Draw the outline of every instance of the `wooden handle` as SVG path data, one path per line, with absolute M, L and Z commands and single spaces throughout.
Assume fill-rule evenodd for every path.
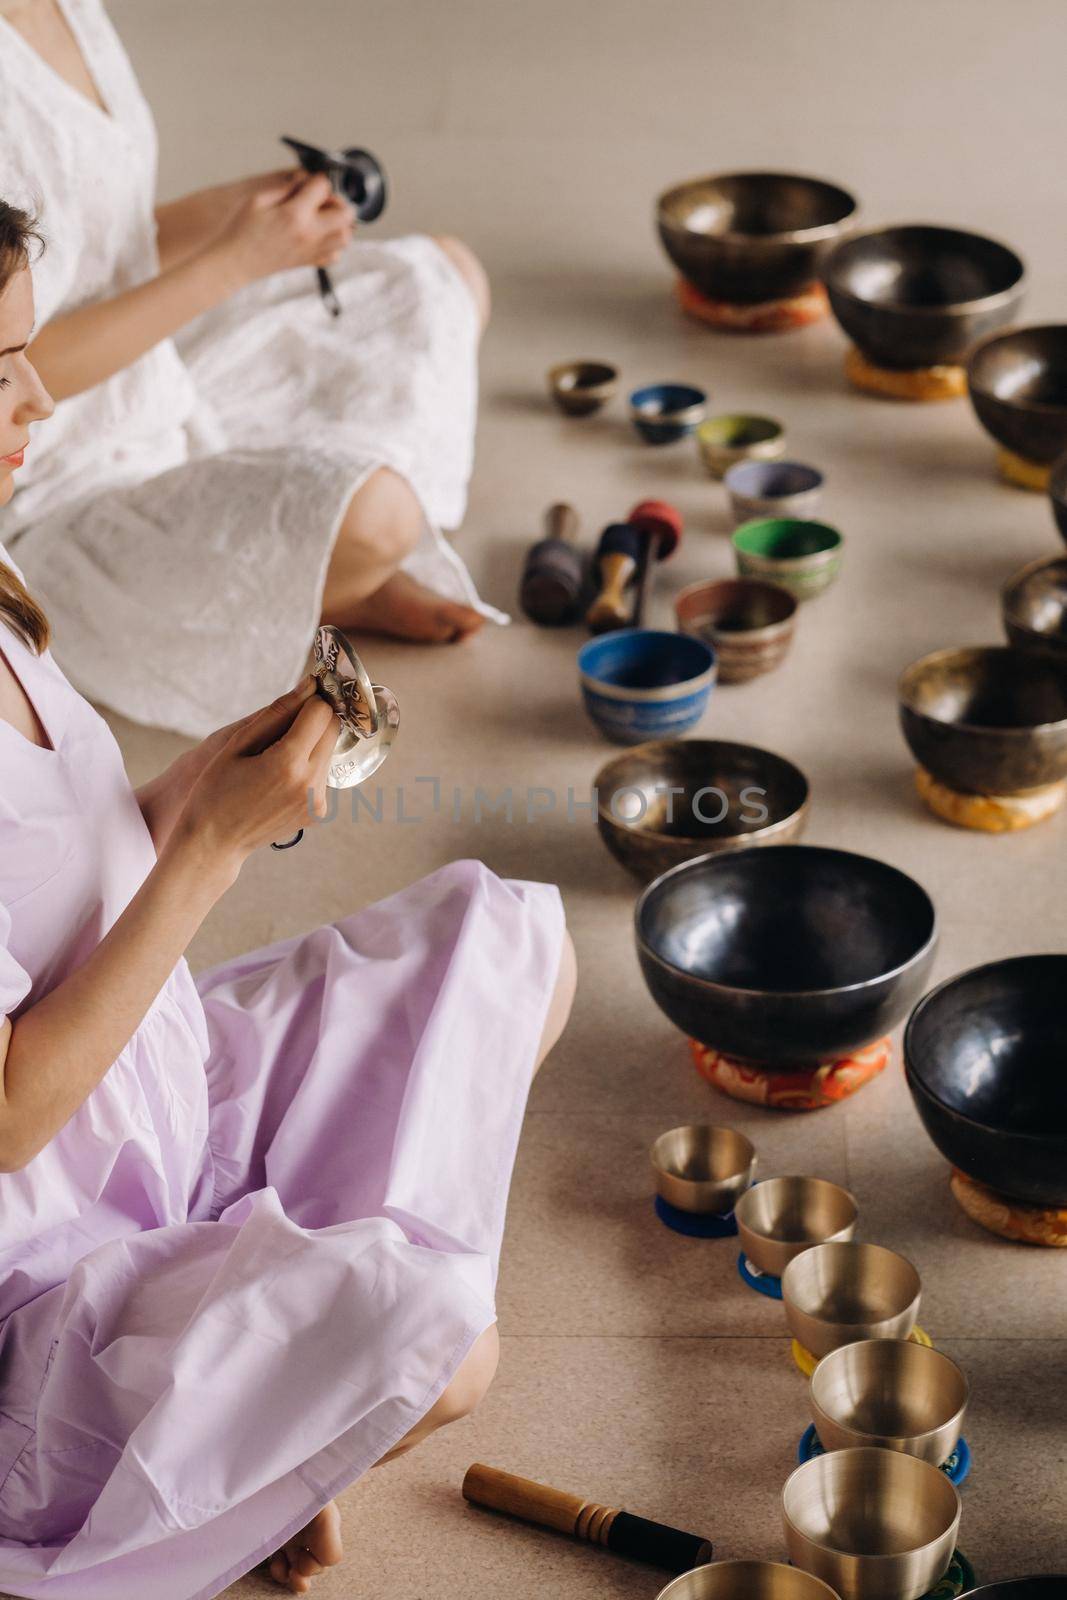
M 475 1463 L 467 1470 L 462 1487 L 463 1496 L 470 1502 L 569 1534 L 574 1534 L 586 1503 L 583 1498 L 480 1463 Z
M 580 528 L 579 515 L 572 506 L 567 503 L 560 502 L 550 505 L 544 515 L 545 537 L 555 538 L 571 543 L 576 543 Z
M 587 613 L 587 623 L 595 632 L 614 627 L 626 627 L 630 622 L 631 608 L 625 592 L 637 569 L 637 563 L 633 557 L 624 553 L 613 553 L 601 557 L 599 565 L 601 591 Z

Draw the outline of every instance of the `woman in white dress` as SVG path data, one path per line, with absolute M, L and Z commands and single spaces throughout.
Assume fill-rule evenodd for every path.
M 36 212 L 48 246 L 34 273 L 39 319 L 33 358 L 58 406 L 40 435 L 0 532 L 52 617 L 58 657 L 86 694 L 138 720 L 199 737 L 289 686 L 300 673 L 318 621 L 437 642 L 465 637 L 496 613 L 480 604 L 466 569 L 440 532 L 463 518 L 476 412 L 478 339 L 489 307 L 484 273 L 460 241 L 417 236 L 351 245 L 352 213 L 324 178 L 273 172 L 155 207 L 156 143 L 151 115 L 101 0 L 0 0 L 0 195 Z M 316 290 L 313 265 L 330 265 L 344 314 L 327 316 Z

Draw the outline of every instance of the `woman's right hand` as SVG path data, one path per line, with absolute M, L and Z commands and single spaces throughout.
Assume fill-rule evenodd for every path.
M 191 844 L 206 855 L 227 881 L 233 881 L 248 855 L 261 846 L 290 837 L 313 818 L 326 816 L 326 779 L 338 732 L 338 720 L 327 702 L 316 693 L 315 679 L 308 675 L 291 692 L 239 724 L 193 785 L 167 846 L 177 848 Z
M 208 251 L 221 265 L 234 288 L 288 269 L 310 266 L 330 266 L 338 260 L 351 241 L 354 223 L 353 207 L 335 193 L 328 179 L 323 174 L 301 174 L 294 180 L 291 174 L 279 173 L 253 189 Z

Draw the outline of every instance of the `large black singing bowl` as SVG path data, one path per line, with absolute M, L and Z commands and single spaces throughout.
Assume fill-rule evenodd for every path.
M 907 1080 L 921 1118 L 937 1149 L 962 1172 L 1015 1199 L 1039 1206 L 1067 1206 L 1067 954 L 1012 958 L 971 970 L 935 988 L 915 1009 L 906 1027 L 904 1049 Z
M 992 336 L 976 347 L 967 361 L 967 378 L 970 397 L 979 421 L 998 444 L 1029 461 L 1049 465 L 1067 449 L 1067 325 L 1029 326 Z
M 666 871 L 645 890 L 635 909 L 636 940 L 642 972 L 654 1000 L 677 1027 L 698 1041 L 753 1064 L 816 1063 L 843 1057 L 881 1037 L 910 1009 L 926 984 L 937 941 L 936 915 L 929 897 L 917 883 L 893 867 L 862 855 L 814 846 L 780 845 L 727 856 L 702 857 Z
M 868 231 L 838 242 L 823 263 L 823 276 L 834 313 L 843 328 L 864 355 L 880 367 L 910 369 L 961 361 L 977 341 L 993 333 L 1011 319 L 1023 296 L 1025 270 L 1022 260 L 1011 250 L 993 239 L 956 229 L 927 225 L 904 225 Z

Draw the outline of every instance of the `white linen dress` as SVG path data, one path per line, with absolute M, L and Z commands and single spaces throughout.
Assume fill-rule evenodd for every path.
M 58 405 L 54 418 L 36 426 L 14 500 L 0 515 L 0 533 L 51 617 L 56 656 L 82 692 L 134 719 L 198 737 L 283 693 L 300 676 L 320 613 L 325 575 L 341 519 L 355 491 L 377 467 L 387 466 L 408 480 L 425 513 L 423 541 L 405 566 L 416 578 L 451 598 L 478 603 L 469 573 L 440 531 L 461 521 L 472 460 L 477 394 L 477 315 L 471 294 L 451 262 L 430 238 L 415 236 L 376 244 L 368 231 L 333 273 L 344 312 L 334 320 L 321 305 L 312 268 L 279 274 L 243 291 L 103 384 Z M 34 270 L 38 323 L 135 286 L 159 272 L 154 219 L 157 144 L 151 114 L 101 0 L 59 0 L 108 112 L 104 112 L 52 70 L 12 26 L 0 18 L 0 198 L 38 210 L 48 246 Z

